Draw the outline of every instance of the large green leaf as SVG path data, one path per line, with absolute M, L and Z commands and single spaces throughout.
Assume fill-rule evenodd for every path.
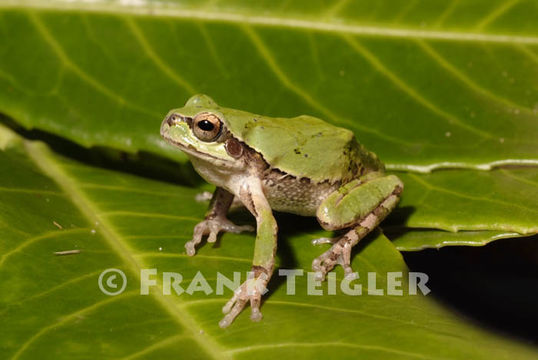
M 221 308 L 230 291 L 221 296 L 200 293 L 165 296 L 159 289 L 145 296 L 139 294 L 139 270 L 148 268 L 181 273 L 187 281 L 201 271 L 213 287 L 217 271 L 229 276 L 234 271 L 248 271 L 253 247 L 253 234 L 223 235 L 219 246 L 204 245 L 195 258 L 184 255 L 183 244 L 190 235 L 194 224 L 202 218 L 206 206 L 192 201 L 197 190 L 94 166 L 58 155 L 42 144 L 21 139 L 4 127 L 0 131 L 0 209 L 0 228 L 2 235 L 0 265 L 0 357 L 15 359 L 57 359 L 212 358 L 216 359 L 293 357 L 299 359 L 322 358 L 465 359 L 535 359 L 536 351 L 498 337 L 466 324 L 462 318 L 441 308 L 430 296 L 349 296 L 345 295 L 307 296 L 304 277 L 298 279 L 296 295 L 285 295 L 286 285 L 278 281 L 270 283 L 272 292 L 263 306 L 264 320 L 259 323 L 251 323 L 246 313 L 241 315 L 226 331 L 217 327 Z M 308 271 L 311 260 L 324 250 L 310 244 L 309 239 L 323 234 L 312 230 L 314 221 L 278 219 L 281 224 L 279 262 L 281 268 L 302 268 Z M 367 239 L 352 264 L 362 274 L 360 282 L 366 294 L 366 271 L 376 271 L 379 287 L 386 283 L 386 272 L 399 271 L 408 274 L 400 255 L 385 237 L 379 235 Z M 97 284 L 98 275 L 107 268 L 119 268 L 127 274 L 127 291 L 115 297 L 109 297 L 101 293 Z M 80 249 L 79 255 L 55 256 L 53 252 Z M 343 273 L 337 269 L 338 279 Z
M 300 10 L 302 2 L 280 9 L 274 7 L 257 16 L 261 6 L 243 2 L 202 6 L 186 2 L 152 3 L 124 6 L 112 1 L 88 4 L 84 2 L 0 1 L 4 5 L 0 31 L 4 45 L 0 58 L 0 109 L 22 124 L 42 128 L 86 145 L 104 145 L 132 151 L 145 150 L 184 160 L 184 156 L 161 142 L 157 131 L 162 116 L 169 108 L 178 106 L 193 92 L 207 92 L 226 105 L 279 116 L 311 113 L 354 130 L 361 141 L 390 163 L 388 168 L 427 171 L 437 167 L 472 167 L 484 169 L 496 164 L 536 164 L 536 82 L 532 81 L 536 72 L 536 29 L 520 15 L 534 11 L 532 3 L 475 3 L 484 15 L 470 11 L 467 4 L 429 7 L 422 3 L 380 2 L 375 12 L 365 11 L 366 2 L 336 2 L 333 8 L 310 3 L 308 14 Z M 407 185 L 396 225 L 424 229 L 501 231 L 528 234 L 536 233 L 537 215 L 534 205 L 537 193 L 535 168 L 481 173 L 460 171 L 422 176 L 399 174 Z M 459 243 L 442 237 L 449 234 L 438 232 L 426 246 Z M 476 27 L 461 21 L 463 14 L 474 15 Z M 405 249 L 409 236 L 399 237 L 399 249 Z M 483 232 L 479 238 L 498 239 Z
M 393 241 L 398 249 L 404 251 L 443 247 L 450 245 L 458 245 L 481 246 L 496 240 L 534 234 L 538 233 L 538 212 L 535 205 L 538 195 L 538 172 L 534 169 L 496 169 L 486 172 L 465 170 L 437 171 L 430 174 L 397 173 L 404 180 L 405 188 L 399 207 L 388 221 L 387 236 Z M 438 231 L 433 229 L 447 230 Z
M 399 228 L 385 228 L 385 232 L 399 251 L 412 251 L 421 250 L 429 248 L 440 248 L 446 246 L 456 245 L 463 246 L 482 246 L 496 240 L 521 237 L 522 235 L 516 232 L 496 231 L 461 231 L 457 232 L 439 231 L 431 229 L 405 229 Z
M 426 0 L 334 1 L 91 1 L 0 0 L 0 111 L 24 126 L 45 130 L 86 146 L 97 145 L 135 152 L 142 150 L 184 161 L 185 157 L 163 144 L 157 133 L 162 116 L 197 91 L 207 93 L 224 105 L 269 115 L 290 116 L 305 112 L 349 128 L 392 169 L 423 171 L 447 167 L 485 169 L 506 164 L 538 165 L 537 132 L 538 6 L 535 1 L 482 0 L 442 2 Z M 298 280 L 298 296 L 286 296 L 284 283 L 271 283 L 272 293 L 263 307 L 265 321 L 254 325 L 244 313 L 230 329 L 221 330 L 216 327 L 226 295 L 138 296 L 138 268 L 147 267 L 180 272 L 189 280 L 200 269 L 213 283 L 216 272 L 248 271 L 253 245 L 253 235 L 225 235 L 217 247 L 204 246 L 196 258 L 185 257 L 182 246 L 206 208 L 191 199 L 204 185 L 195 189 L 94 167 L 94 152 L 75 161 L 52 152 L 43 145 L 21 140 L 8 130 L 0 130 L 0 180 L 0 358 L 188 358 L 273 357 L 277 356 L 363 358 L 534 358 L 535 353 L 467 325 L 461 318 L 440 308 L 430 297 L 305 296 L 306 281 Z M 481 245 L 495 239 L 536 233 L 536 168 L 481 172 L 460 170 L 422 175 L 398 173 L 407 185 L 400 208 L 384 225 L 398 250 L 411 250 L 455 244 Z M 279 263 L 282 268 L 309 268 L 310 261 L 324 250 L 309 244 L 309 239 L 322 235 L 315 221 L 280 215 Z M 382 276 L 388 271 L 407 271 L 396 249 L 382 234 L 365 241 L 353 264 L 359 271 L 376 270 Z M 100 293 L 95 280 L 109 266 L 126 271 L 129 282 L 126 294 L 110 298 Z M 139 162 L 127 172 L 190 184 L 198 183 L 183 165 L 172 177 L 165 168 L 144 171 Z M 81 248 L 79 255 L 59 257 L 52 252 Z M 60 145 L 59 151 L 78 157 L 78 149 Z M 238 220 L 252 221 L 238 213 Z
M 467 230 L 496 230 L 517 232 L 523 234 L 532 234 L 538 232 L 538 210 L 535 205 L 538 198 L 538 171 L 534 169 L 499 169 L 486 172 L 466 170 L 437 171 L 429 174 L 398 173 L 406 186 L 397 213 L 406 218 L 405 223 L 408 227 L 429 228 L 436 228 L 450 231 Z
M 289 1 L 254 2 L 243 0 L 222 2 L 174 1 L 76 1 L 2 0 L 0 22 L 0 110 L 28 127 L 37 127 L 69 138 L 83 145 L 106 145 L 130 151 L 145 150 L 173 156 L 158 137 L 159 121 L 169 109 L 180 105 L 194 92 L 208 93 L 224 105 L 269 115 L 290 116 L 303 113 L 317 115 L 329 121 L 353 129 L 361 141 L 394 168 L 426 171 L 438 167 L 472 167 L 485 169 L 500 164 L 538 164 L 537 63 L 538 27 L 535 20 L 538 15 L 536 1 L 481 0 L 444 2 L 420 1 Z

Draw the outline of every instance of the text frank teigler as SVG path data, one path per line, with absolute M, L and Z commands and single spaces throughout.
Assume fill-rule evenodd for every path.
M 279 269 L 276 274 L 284 283 L 286 295 L 304 295 L 315 296 L 343 294 L 350 296 L 359 296 L 363 295 L 380 296 L 427 295 L 430 291 L 427 285 L 429 278 L 427 274 L 420 272 L 405 272 L 399 271 L 383 273 L 369 272 L 364 273 L 354 272 L 340 279 L 335 272 L 328 273 L 324 282 L 318 278 L 316 272 L 307 272 L 301 269 Z M 138 284 L 140 295 L 149 295 L 151 291 L 158 291 L 165 295 L 202 294 L 209 295 L 214 294 L 223 296 L 225 291 L 235 291 L 246 281 L 248 291 L 266 293 L 265 281 L 262 277 L 254 278 L 253 272 L 233 272 L 231 277 L 218 272 L 209 276 L 199 271 L 193 277 L 186 279 L 180 272 L 159 272 L 157 268 L 150 269 L 140 269 Z M 127 277 L 121 269 L 110 268 L 103 271 L 98 278 L 99 289 L 106 295 L 113 296 L 121 294 L 127 288 Z

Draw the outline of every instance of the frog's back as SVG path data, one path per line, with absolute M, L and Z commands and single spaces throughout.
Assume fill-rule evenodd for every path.
M 367 171 L 380 170 L 382 166 L 375 154 L 368 151 L 356 141 L 353 133 L 349 130 L 334 126 L 314 117 L 304 115 L 292 118 L 272 118 L 235 110 L 228 109 L 227 114 L 233 113 L 234 121 L 230 122 L 225 121 L 228 128 L 234 136 L 261 154 L 271 167 L 299 178 L 305 177 L 315 182 L 327 181 L 331 182 L 340 181 L 345 182 Z

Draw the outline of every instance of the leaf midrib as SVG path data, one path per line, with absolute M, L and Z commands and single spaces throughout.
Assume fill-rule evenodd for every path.
M 132 255 L 134 252 L 128 244 L 109 222 L 107 218 L 99 215 L 98 206 L 90 200 L 81 189 L 81 185 L 63 169 L 54 158 L 50 150 L 42 143 L 36 143 L 25 141 L 24 147 L 29 157 L 41 171 L 54 181 L 69 197 L 73 203 L 87 219 L 91 224 L 100 223 L 99 228 L 103 238 L 112 249 L 124 262 L 127 268 L 140 283 L 140 270 L 148 267 L 141 259 Z M 155 291 L 150 291 L 151 295 L 171 317 L 174 321 L 180 325 L 203 350 L 214 359 L 230 359 L 230 356 L 225 353 L 226 349 L 222 348 L 216 341 L 207 335 L 207 331 L 203 331 L 203 336 L 200 330 L 204 330 L 189 313 L 179 306 L 177 302 L 163 295 L 162 286 L 158 283 Z
M 195 20 L 209 22 L 220 22 L 271 27 L 281 27 L 322 32 L 393 38 L 426 39 L 449 41 L 529 44 L 534 45 L 538 44 L 538 36 L 513 35 L 497 33 L 428 30 L 405 27 L 374 25 L 362 25 L 342 22 L 340 18 L 334 21 L 321 19 L 303 20 L 289 16 L 260 16 L 246 12 L 214 11 L 202 7 L 198 9 L 186 9 L 176 4 L 165 4 L 150 2 L 139 5 L 121 5 L 110 3 L 104 3 L 73 1 L 68 2 L 60 1 L 12 0 L 0 0 L 0 8 L 28 8 L 46 10 L 78 11 L 82 12 L 124 14 L 141 16 L 146 15 Z

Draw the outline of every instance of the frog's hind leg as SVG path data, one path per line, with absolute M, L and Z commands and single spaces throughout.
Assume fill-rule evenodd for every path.
M 387 215 L 395 208 L 399 200 L 399 196 L 403 189 L 403 183 L 395 176 L 381 176 L 364 182 L 359 179 L 351 182 L 329 195 L 321 205 L 317 214 L 320 224 L 327 230 L 333 230 L 350 229 L 340 237 L 332 240 L 333 246 L 313 261 L 312 268 L 316 272 L 316 280 L 323 280 L 326 274 L 333 269 L 337 263 L 343 266 L 346 276 L 353 273 L 350 263 L 352 249 L 357 243 L 382 222 Z

